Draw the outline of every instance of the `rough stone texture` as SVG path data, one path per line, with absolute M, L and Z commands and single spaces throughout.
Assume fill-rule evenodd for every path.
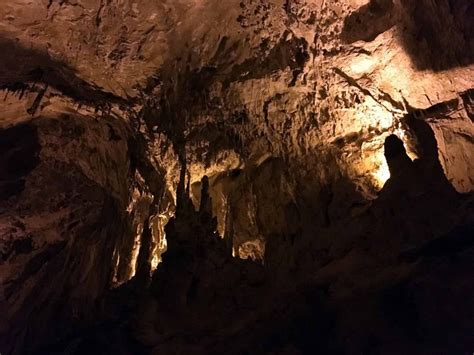
M 472 259 L 474 165 L 474 5 L 468 0 L 225 0 L 150 1 L 146 0 L 6 0 L 0 9 L 0 86 L 3 94 L 0 111 L 0 353 L 175 353 L 269 353 L 273 354 L 340 353 L 406 354 L 471 352 L 473 320 Z
M 58 322 L 59 329 L 49 322 L 53 319 L 68 321 L 90 319 L 90 307 L 108 287 L 113 255 L 115 250 L 131 231 L 126 222 L 125 208 L 128 197 L 128 165 L 126 131 L 120 122 L 99 122 L 93 117 L 71 114 L 58 117 L 41 117 L 29 123 L 2 131 L 2 141 L 10 135 L 8 151 L 12 152 L 7 161 L 2 162 L 2 171 L 16 170 L 2 178 L 3 190 L 9 193 L 2 196 L 1 207 L 2 293 L 2 321 L 7 323 L 3 329 L 11 336 L 10 340 L 34 347 L 42 336 L 52 337 L 57 330 L 60 334 L 62 324 Z M 27 334 L 34 334 L 30 340 Z

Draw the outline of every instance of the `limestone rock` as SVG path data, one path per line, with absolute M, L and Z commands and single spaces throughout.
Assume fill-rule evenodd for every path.
M 0 13 L 0 264 L 0 353 L 226 353 L 353 353 L 452 353 L 472 351 L 472 275 L 473 195 L 474 183 L 474 6 L 470 0 L 187 0 L 165 1 L 133 0 L 3 0 Z

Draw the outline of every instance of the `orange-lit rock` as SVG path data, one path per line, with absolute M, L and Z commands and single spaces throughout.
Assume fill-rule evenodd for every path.
M 472 262 L 472 195 L 474 187 L 474 7 L 469 0 L 185 0 L 169 1 L 127 0 L 4 0 L 0 9 L 0 135 L 0 315 L 0 353 L 53 352 L 77 343 L 76 354 L 97 352 L 102 347 L 113 353 L 310 353 L 317 349 L 322 353 L 462 353 L 469 340 L 472 290 L 468 284 Z M 391 161 L 386 149 L 394 141 L 400 160 Z M 186 211 L 180 215 L 179 206 L 185 201 Z M 450 331 L 442 324 L 458 324 Z

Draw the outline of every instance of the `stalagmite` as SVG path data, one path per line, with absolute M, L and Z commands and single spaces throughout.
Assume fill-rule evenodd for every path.
M 474 289 L 472 285 L 474 251 L 474 7 L 471 0 L 207 0 L 33 1 L 3 0 L 0 9 L 0 90 L 5 91 L 0 106 L 0 355 L 21 354 L 236 354 L 465 354 L 473 352 Z

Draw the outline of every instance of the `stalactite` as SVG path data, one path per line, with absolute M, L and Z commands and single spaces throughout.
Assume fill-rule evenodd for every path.
M 141 236 L 140 248 L 137 260 L 136 278 L 137 278 L 142 287 L 146 287 L 151 280 L 151 264 L 150 262 L 152 257 L 151 253 L 152 249 L 152 235 L 149 218 L 146 217 Z
M 46 84 L 44 88 L 40 90 L 30 108 L 27 109 L 27 111 L 30 115 L 34 116 L 36 113 L 47 90 L 48 90 L 48 84 Z
M 52 1 L 29 1 L 27 8 L 11 1 L 0 9 L 3 22 L 0 37 L 0 89 L 5 90 L 0 127 L 0 288 L 7 290 L 0 300 L 0 353 L 246 354 L 355 353 L 359 354 L 467 353 L 472 326 L 470 284 L 472 277 L 472 225 L 474 88 L 472 73 L 474 44 L 469 0 L 457 0 L 459 6 L 447 6 L 448 1 L 417 0 L 329 1 L 270 0 L 228 1 Z

